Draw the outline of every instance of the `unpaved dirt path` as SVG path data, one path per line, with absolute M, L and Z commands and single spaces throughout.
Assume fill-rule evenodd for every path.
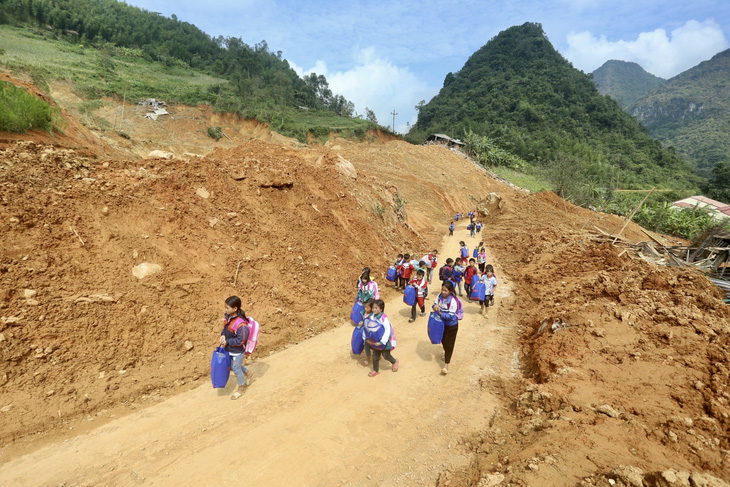
M 208 384 L 102 426 L 88 434 L 47 446 L 0 466 L 0 485 L 29 486 L 54 485 L 218 485 L 239 479 L 249 486 L 294 485 L 322 486 L 341 485 L 370 486 L 409 485 L 434 485 L 442 468 L 467 464 L 469 453 L 457 445 L 462 436 L 485 428 L 506 399 L 494 396 L 483 384 L 488 377 L 511 378 L 517 373 L 516 332 L 502 305 L 512 299 L 507 277 L 491 256 L 499 279 L 496 301 L 487 318 L 478 315 L 478 306 L 463 298 L 465 317 L 461 322 L 449 376 L 440 376 L 443 348 L 428 342 L 425 317 L 418 317 L 415 323 L 408 323 L 410 310 L 388 284 L 379 282 L 386 301 L 386 311 L 396 330 L 399 344 L 394 353 L 402 367 L 394 374 L 383 359 L 379 376 L 371 378 L 348 349 L 352 326 L 346 324 L 255 362 L 250 368 L 257 373 L 248 392 L 239 401 L 228 400 L 236 381 L 232 374 L 227 390 L 213 390 Z M 446 237 L 440 249 L 440 261 L 458 256 L 458 241 L 464 239 L 471 249 L 480 239 L 470 238 L 461 221 L 453 237 Z M 431 305 L 440 285 L 435 276 L 427 306 Z M 308 297 L 314 306 L 324 306 L 315 295 Z

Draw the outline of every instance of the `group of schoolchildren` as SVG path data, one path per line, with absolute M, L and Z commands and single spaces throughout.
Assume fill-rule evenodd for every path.
M 469 232 L 471 237 L 475 237 L 479 233 L 480 233 L 483 227 L 481 220 L 474 222 L 477 215 L 477 213 L 473 211 L 467 214 L 468 218 L 470 219 L 470 223 L 466 227 Z M 453 236 L 453 233 L 455 229 L 455 225 L 452 221 L 449 226 L 449 236 Z M 457 213 L 454 218 L 454 221 L 458 221 L 460 219 L 464 220 L 464 215 L 462 212 L 461 214 Z
M 439 270 L 439 275 L 442 280 L 449 280 L 453 282 L 461 297 L 462 295 L 462 280 L 465 294 L 471 300 L 480 301 L 480 313 L 486 315 L 488 307 L 494 304 L 494 294 L 497 283 L 493 266 L 486 264 L 486 250 L 482 241 L 474 250 L 473 256 L 469 258 L 469 250 L 464 241 L 460 241 L 460 256 L 455 260 L 450 258 L 446 260 L 446 264 Z M 474 299 L 473 292 L 474 287 L 477 282 L 482 282 L 485 286 L 485 299 Z
M 447 375 L 458 331 L 458 322 L 463 315 L 461 302 L 455 295 L 471 297 L 474 286 L 478 281 L 485 285 L 484 299 L 480 299 L 480 314 L 486 314 L 488 306 L 494 305 L 494 294 L 497 284 L 493 266 L 486 264 L 486 250 L 482 241 L 478 244 L 471 258 L 465 242 L 460 241 L 460 257 L 446 259 L 445 265 L 438 270 L 438 278 L 442 281 L 441 290 L 432 307 L 433 312 L 438 314 L 445 326 L 441 343 L 444 350 L 444 366 L 440 372 Z M 363 366 L 373 365 L 368 375 L 372 377 L 379 375 L 381 356 L 390 362 L 392 372 L 399 371 L 399 362 L 391 353 L 396 347 L 395 332 L 385 312 L 385 303 L 380 297 L 377 283 L 370 278 L 370 268 L 364 268 L 357 282 L 357 293 L 356 302 L 363 303 L 362 318 L 356 324 L 361 331 L 364 342 L 365 357 L 361 362 Z M 245 315 L 240 298 L 231 295 L 225 302 L 224 326 L 219 339 L 220 345 L 230 354 L 230 367 L 237 379 L 238 387 L 230 398 L 235 400 L 243 395 L 253 374 L 243 364 L 243 359 L 249 352 L 247 346 L 251 340 L 258 340 L 258 323 Z M 420 316 L 426 316 L 425 301 L 428 297 L 428 284 L 432 282 L 433 271 L 437 266 L 437 250 L 433 250 L 418 260 L 412 259 L 410 253 L 398 254 L 394 266 L 396 270 L 395 288 L 402 291 L 409 285 L 416 289 L 416 299 L 412 306 L 409 324 L 414 322 L 420 309 Z M 250 334 L 254 323 L 256 337 Z M 450 234 L 454 233 L 451 223 Z
M 400 362 L 392 356 L 391 352 L 396 346 L 395 332 L 385 312 L 385 303 L 370 291 L 377 291 L 377 285 L 370 278 L 370 269 L 366 267 L 357 282 L 358 293 L 357 300 L 363 303 L 362 319 L 356 325 L 361 330 L 364 343 L 365 358 L 360 363 L 365 366 L 372 364 L 372 369 L 368 374 L 371 378 L 380 374 L 379 363 L 381 356 L 390 362 L 392 371 L 397 372 Z M 442 283 L 441 290 L 432 307 L 433 312 L 438 314 L 444 324 L 444 330 L 441 342 L 444 350 L 444 366 L 441 370 L 442 374 L 447 375 L 458 331 L 458 322 L 463 316 L 460 301 L 456 298 L 453 282 L 447 280 Z M 417 289 L 417 300 L 412 306 L 410 322 L 414 322 L 418 308 L 420 308 L 421 316 L 425 316 L 425 303 L 428 287 L 428 269 L 434 269 L 438 251 L 434 250 L 420 261 L 414 277 L 412 273 L 413 265 L 409 254 L 399 255 L 396 264 L 401 270 L 397 276 L 396 289 L 404 288 L 406 282 Z M 426 258 L 432 262 L 431 267 L 427 267 Z
M 439 315 L 445 326 L 441 343 L 444 350 L 444 366 L 440 372 L 447 375 L 458 330 L 458 321 L 463 315 L 460 301 L 455 295 L 471 297 L 473 288 L 478 282 L 484 283 L 485 291 L 483 299 L 477 299 L 480 303 L 480 314 L 486 315 L 488 307 L 494 304 L 494 294 L 497 284 L 493 266 L 486 263 L 486 250 L 482 241 L 474 250 L 473 257 L 469 257 L 469 250 L 464 241 L 460 241 L 460 257 L 453 259 L 449 257 L 437 273 L 441 284 L 441 291 L 435 299 L 432 310 Z M 362 331 L 365 355 L 360 364 L 367 366 L 372 363 L 373 368 L 369 373 L 370 378 L 379 375 L 379 363 L 381 355 L 391 363 L 393 372 L 399 369 L 399 362 L 391 355 L 396 343 L 394 330 L 385 313 L 385 303 L 379 297 L 377 285 L 370 277 L 370 269 L 365 267 L 357 282 L 358 289 L 357 300 L 363 304 L 362 318 L 359 323 L 353 319 Z M 437 250 L 434 250 L 419 260 L 412 259 L 410 253 L 398 254 L 393 266 L 396 271 L 394 282 L 395 289 L 403 290 L 409 285 L 416 289 L 416 298 L 411 307 L 410 324 L 415 321 L 419 311 L 422 317 L 426 315 L 425 301 L 428 297 L 428 286 L 432 281 L 433 270 L 437 267 Z

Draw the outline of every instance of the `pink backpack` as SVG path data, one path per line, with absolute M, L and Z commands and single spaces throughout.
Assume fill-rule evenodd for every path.
M 448 297 L 455 299 L 457 302 L 457 309 L 455 313 L 457 320 L 462 320 L 464 316 L 462 304 L 460 300 L 454 295 L 453 294 Z
M 246 326 L 248 327 L 249 335 L 244 347 L 245 354 L 246 356 L 251 355 L 254 351 L 258 343 L 260 327 L 258 322 L 249 316 L 246 322 Z M 245 321 L 239 317 L 233 324 L 233 331 L 236 332 L 241 323 Z

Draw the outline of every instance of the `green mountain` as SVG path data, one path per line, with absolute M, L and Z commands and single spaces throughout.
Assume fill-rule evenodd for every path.
M 414 137 L 435 132 L 459 136 L 470 131 L 487 137 L 499 148 L 515 154 L 534 166 L 570 166 L 573 180 L 580 177 L 592 185 L 607 188 L 630 188 L 656 185 L 678 189 L 692 187 L 697 183 L 688 166 L 672 152 L 665 149 L 610 97 L 600 95 L 589 76 L 576 69 L 555 50 L 545 35 L 540 24 L 526 23 L 503 31 L 472 55 L 459 72 L 447 74 L 441 91 L 430 102 L 420 107 L 418 119 L 410 135 Z
M 717 162 L 730 162 L 730 49 L 729 49 L 670 79 L 656 91 L 635 102 L 629 110 L 634 117 L 647 127 L 652 135 L 663 141 L 665 145 L 674 147 L 678 154 L 695 165 L 700 173 L 706 175 Z
M 612 96 L 624 110 L 628 109 L 634 102 L 654 91 L 666 81 L 649 73 L 636 63 L 617 60 L 609 60 L 593 72 L 593 80 L 597 87 L 600 94 Z

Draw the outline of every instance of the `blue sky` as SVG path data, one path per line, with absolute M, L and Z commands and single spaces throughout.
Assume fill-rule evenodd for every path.
M 368 0 L 337 1 L 281 0 L 220 0 L 211 3 L 189 0 L 127 0 L 126 3 L 192 23 L 210 35 L 239 37 L 250 46 L 265 39 L 271 51 L 279 51 L 300 74 L 315 72 L 326 76 L 333 91 L 354 102 L 358 113 L 369 107 L 384 126 L 392 123 L 391 111 L 396 110 L 396 131 L 403 132 L 416 121 L 415 105 L 421 100 L 428 101 L 437 94 L 447 73 L 459 70 L 471 54 L 504 29 L 527 22 L 539 22 L 556 49 L 578 69 L 590 73 L 611 58 L 636 62 L 654 75 L 669 78 L 730 47 L 730 1 L 720 0 L 555 0 L 487 0 Z

